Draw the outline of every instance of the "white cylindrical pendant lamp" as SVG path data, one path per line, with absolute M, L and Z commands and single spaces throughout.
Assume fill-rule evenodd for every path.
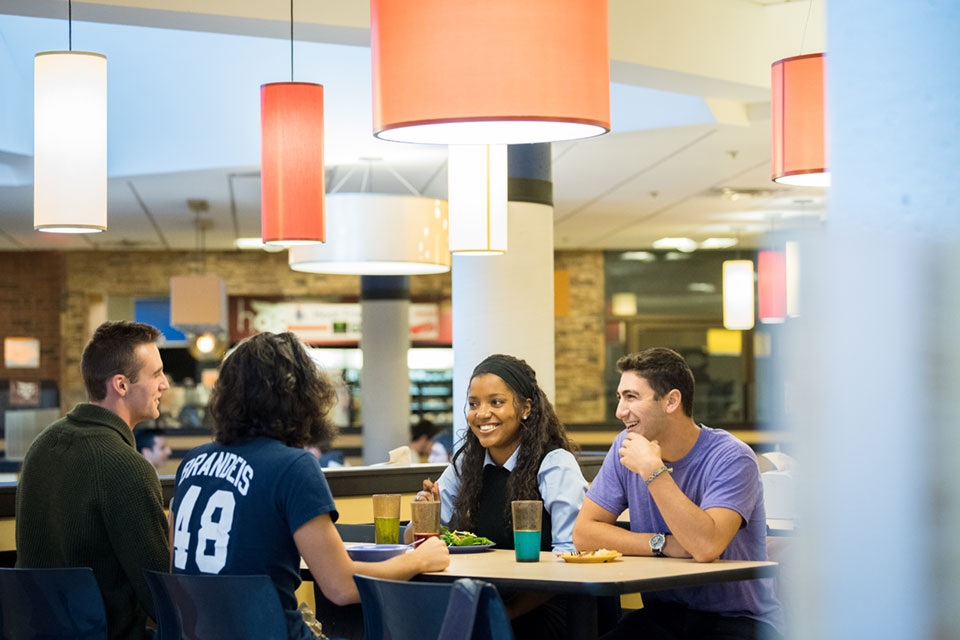
M 408 275 L 441 273 L 450 271 L 447 202 L 421 197 L 360 193 L 338 193 L 326 195 L 326 243 L 290 247 L 289 264 L 292 270 L 316 273 L 374 275 Z
M 728 260 L 723 262 L 723 274 L 722 278 L 723 296 L 723 324 L 726 329 L 735 330 L 745 330 L 752 329 L 754 325 L 754 266 L 752 260 Z
M 57 51 L 38 53 L 35 58 L 34 169 L 34 229 L 41 231 L 59 233 L 88 233 L 104 231 L 107 225 L 107 86 L 106 57 L 98 53 Z
M 507 251 L 507 145 L 450 145 L 448 155 L 448 188 L 450 227 L 450 253 L 467 253 L 475 255 L 492 254 L 501 254 Z

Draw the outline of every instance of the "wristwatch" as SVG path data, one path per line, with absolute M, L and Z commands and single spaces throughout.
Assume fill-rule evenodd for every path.
M 665 535 L 661 533 L 657 533 L 652 535 L 649 541 L 650 548 L 654 555 L 658 557 L 665 557 L 663 551 L 666 541 Z

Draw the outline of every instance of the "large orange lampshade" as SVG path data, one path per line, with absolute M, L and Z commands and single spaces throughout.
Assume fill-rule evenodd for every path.
M 606 0 L 371 0 L 371 42 L 373 66 L 374 135 L 385 140 L 445 144 L 521 144 L 581 138 L 599 135 L 609 130 L 609 63 Z
M 261 151 L 261 203 L 262 237 L 265 244 L 288 246 L 324 242 L 324 206 L 325 178 L 323 158 L 323 87 L 319 84 L 296 82 L 282 82 L 261 85 L 262 146 Z
M 824 53 L 816 53 L 782 59 L 772 64 L 772 179 L 780 183 L 805 186 L 829 186 L 829 175 L 826 154 L 824 80 Z
M 787 297 L 786 260 L 784 252 L 771 250 L 758 251 L 757 275 L 758 315 L 761 323 L 783 323 L 787 314 Z

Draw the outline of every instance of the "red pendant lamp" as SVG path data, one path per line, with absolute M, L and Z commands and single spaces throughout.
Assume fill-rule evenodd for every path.
M 519 144 L 583 138 L 603 134 L 609 130 L 609 62 L 606 0 L 371 0 L 371 44 L 373 68 L 374 135 L 390 141 L 444 144 Z
M 814 53 L 785 58 L 772 64 L 772 179 L 779 183 L 803 186 L 829 186 L 829 174 L 826 153 L 824 53 Z
M 323 86 L 318 84 L 293 81 L 293 4 L 291 0 L 291 81 L 265 84 L 261 86 L 261 208 L 262 240 L 265 245 L 286 246 L 321 243 L 325 241 L 324 210 L 325 178 L 323 151 Z
M 784 252 L 772 250 L 758 251 L 757 275 L 758 315 L 761 323 L 783 323 L 787 314 L 787 294 L 786 261 Z

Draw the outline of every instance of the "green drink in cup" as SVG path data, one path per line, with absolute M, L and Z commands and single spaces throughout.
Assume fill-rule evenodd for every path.
M 400 494 L 377 494 L 372 496 L 373 504 L 375 531 L 375 544 L 399 544 Z
M 517 562 L 538 562 L 540 557 L 541 533 L 541 522 L 543 503 L 539 500 L 520 500 L 511 502 L 513 521 L 515 556 Z

